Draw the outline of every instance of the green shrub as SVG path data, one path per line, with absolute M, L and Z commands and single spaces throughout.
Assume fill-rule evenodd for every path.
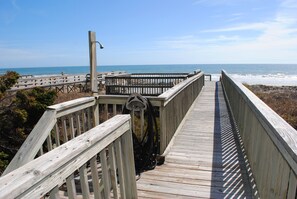
M 51 90 L 46 90 L 42 88 L 34 88 L 30 90 L 23 90 L 16 93 L 14 97 L 10 98 L 9 102 L 1 103 L 0 118 L 0 172 L 1 174 L 9 162 L 13 157 L 16 153 L 28 135 L 32 130 L 46 109 L 46 107 L 53 104 L 56 97 L 56 92 Z M 14 72 L 8 72 L 3 76 L 1 76 L 0 85 L 0 100 L 5 99 L 7 95 L 6 91 L 16 82 L 19 75 Z

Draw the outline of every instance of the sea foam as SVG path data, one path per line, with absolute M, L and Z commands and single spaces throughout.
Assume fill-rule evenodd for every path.
M 242 83 L 245 83 L 253 85 L 260 84 L 264 85 L 279 86 L 297 86 L 297 75 L 289 75 L 281 73 L 278 73 L 274 74 L 267 74 L 263 75 L 257 74 L 230 74 L 234 79 Z M 219 74 L 212 74 L 212 80 L 215 81 L 219 81 L 221 75 Z

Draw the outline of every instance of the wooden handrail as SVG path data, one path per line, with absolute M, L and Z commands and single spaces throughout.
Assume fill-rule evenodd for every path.
M 183 119 L 186 114 L 204 86 L 204 72 L 200 72 L 184 81 L 162 94 L 157 96 L 164 100 L 160 108 L 160 127 L 161 131 L 160 138 L 160 152 L 163 153 L 170 142 Z
M 95 97 L 83 97 L 81 98 L 69 101 L 54 105 L 48 107 L 48 110 L 55 110 L 57 114 L 56 118 L 57 117 L 60 117 L 68 114 L 73 113 L 86 108 L 89 107 L 94 106 L 96 102 Z
M 164 98 L 165 102 L 164 106 L 165 105 L 170 102 L 170 100 L 180 93 L 183 89 L 190 85 L 195 81 L 199 79 L 204 76 L 204 73 L 202 72 L 200 72 L 190 78 L 187 79 L 173 87 L 160 95 L 157 97 Z
M 259 192 L 261 197 L 266 198 L 279 198 L 277 197 L 295 198 L 296 194 L 297 178 L 296 179 L 297 169 L 297 131 L 292 127 L 262 101 L 243 85 L 233 79 L 224 71 L 222 71 L 222 83 L 231 109 L 245 147 Z
M 115 117 L 62 145 L 42 156 L 0 178 L 0 198 L 39 198 L 45 196 L 48 192 L 51 197 L 59 195 L 59 187 L 65 183 L 69 198 L 77 198 L 75 179 L 79 179 L 83 197 L 89 198 L 90 194 L 90 186 L 92 186 L 94 195 L 98 197 L 110 198 L 111 190 L 115 198 L 137 198 L 132 141 L 132 137 L 130 127 L 130 115 L 119 115 Z M 101 168 L 102 177 L 98 177 L 98 168 Z M 88 178 L 87 172 L 87 168 L 91 168 L 91 173 Z M 117 181 L 119 181 L 120 193 L 118 189 Z M 88 180 L 90 177 L 92 181 L 91 185 Z M 75 172 L 79 169 L 79 175 Z M 100 162 L 97 156 L 100 157 Z
M 183 118 L 193 102 L 196 98 L 204 85 L 204 74 L 200 71 L 189 78 L 171 88 L 164 93 L 156 97 L 151 96 L 147 97 L 149 99 L 153 106 L 157 107 L 159 112 L 160 128 L 160 153 L 163 153 L 178 127 Z M 99 106 L 104 106 L 105 112 L 104 118 L 107 119 L 121 111 L 117 109 L 117 105 L 124 106 L 129 96 L 127 95 L 99 95 L 98 100 Z M 108 105 L 112 105 L 112 114 L 109 114 L 108 109 Z M 134 117 L 132 117 L 132 124 L 134 120 Z M 141 120 L 141 125 L 143 125 L 143 121 Z
M 44 76 L 36 77 L 30 76 L 32 77 L 22 78 L 18 79 L 18 81 L 10 90 L 10 91 L 14 91 L 19 90 L 32 88 L 37 87 L 44 87 L 55 86 L 71 84 L 75 84 L 81 83 L 85 84 L 86 80 L 86 78 L 84 74 L 79 74 L 81 75 L 68 75 L 48 76 Z
M 5 170 L 2 175 L 6 175 L 8 173 L 34 159 L 40 148 L 48 136 L 49 132 L 51 131 L 54 126 L 56 122 L 56 112 L 53 110 L 49 110 L 44 113 L 38 123 L 33 129 L 14 157 L 9 164 Z
M 89 74 L 66 74 L 62 75 L 58 75 L 38 76 L 36 77 L 32 75 L 28 75 L 22 76 L 18 79 L 17 83 L 8 91 L 14 91 L 26 89 L 31 89 L 35 87 L 44 87 L 59 86 L 75 84 L 83 84 L 81 85 L 87 84 L 85 83 L 89 81 Z M 123 71 L 117 71 L 113 72 L 102 72 L 98 73 L 97 78 L 98 81 L 102 81 L 102 77 L 104 80 L 105 76 L 111 75 L 109 76 L 120 75 L 127 75 L 127 73 Z
M 134 93 L 138 93 L 145 96 L 157 96 L 164 92 L 175 85 L 178 84 L 188 78 L 191 75 L 187 73 L 144 73 L 140 74 L 138 73 L 134 74 L 135 73 L 121 76 L 107 77 L 105 78 L 106 94 L 109 95 L 128 95 Z
M 103 104 L 104 108 L 100 114 L 106 120 L 117 114 L 121 113 L 123 110 L 117 110 L 117 105 L 121 105 L 122 108 L 129 96 L 119 96 L 101 95 L 97 97 L 86 97 L 51 106 L 49 106 L 47 110 L 23 144 L 2 175 L 4 175 L 34 159 L 38 153 L 41 155 L 51 150 L 81 134 L 99 124 L 99 109 Z M 158 107 L 159 111 L 160 121 L 161 153 L 164 151 L 171 138 L 191 104 L 197 96 L 204 84 L 204 78 L 203 73 L 198 73 L 179 84 L 164 94 L 157 97 L 148 97 L 150 100 L 153 106 Z M 180 104 L 180 106 L 168 106 L 166 105 L 172 101 L 172 103 Z M 113 110 L 111 115 L 108 111 L 108 105 L 112 105 Z M 176 116 L 175 120 L 176 124 L 171 122 L 172 116 Z M 180 115 L 175 114 L 177 110 Z M 105 117 L 102 113 L 103 111 L 106 116 Z
M 34 158 L 41 149 L 41 156 L 43 152 L 43 147 L 42 147 L 46 140 L 48 145 L 47 149 L 48 151 L 58 146 L 63 142 L 68 141 L 68 134 L 71 134 L 71 139 L 81 134 L 87 130 L 95 126 L 93 121 L 93 125 L 89 123 L 82 122 L 83 116 L 80 118 L 76 118 L 76 134 L 74 131 L 74 119 L 72 114 L 75 113 L 77 117 L 79 112 L 88 110 L 88 108 L 96 108 L 95 103 L 96 101 L 94 97 L 85 97 L 79 99 L 73 100 L 56 105 L 49 106 L 43 115 L 33 129 L 6 169 L 2 175 L 4 175 L 34 159 Z M 88 119 L 94 119 L 95 115 L 88 111 Z M 55 140 L 55 146 L 53 146 L 51 135 L 53 132 L 54 142 Z M 63 140 L 60 139 L 63 133 Z M 56 124 L 60 120 L 60 125 Z M 71 129 L 72 132 L 67 132 Z

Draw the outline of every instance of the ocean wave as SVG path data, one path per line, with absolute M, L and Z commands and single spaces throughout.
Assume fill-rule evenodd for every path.
M 277 73 L 273 74 L 264 74 L 266 75 L 260 74 L 230 74 L 233 78 L 242 83 L 245 83 L 253 85 L 258 84 L 268 85 L 275 86 L 297 86 L 297 75 L 290 75 L 282 73 Z M 212 74 L 212 79 L 215 81 L 219 81 L 221 74 Z

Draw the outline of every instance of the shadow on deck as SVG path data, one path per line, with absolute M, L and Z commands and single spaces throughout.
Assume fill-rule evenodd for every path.
M 218 182 L 218 187 L 220 187 L 223 194 L 224 198 L 235 197 L 233 198 L 252 197 L 252 186 L 250 182 L 252 175 L 247 158 L 244 151 L 243 144 L 237 129 L 233 122 L 231 113 L 227 107 L 221 86 L 221 84 L 217 81 L 215 92 L 215 102 L 214 135 L 218 140 L 214 142 L 213 151 L 218 153 L 213 156 L 213 169 L 219 172 L 212 172 L 212 180 L 216 181 L 217 177 L 223 180 Z M 212 186 L 210 198 L 217 198 L 216 188 Z
M 207 82 L 205 87 L 194 103 L 185 120 L 172 142 L 165 159 L 164 165 L 158 167 L 151 171 L 144 172 L 137 183 L 138 191 L 139 198 L 237 198 L 252 198 L 253 193 L 249 175 L 251 175 L 247 160 L 242 145 L 241 140 L 231 119 L 230 113 L 227 107 L 220 82 Z

